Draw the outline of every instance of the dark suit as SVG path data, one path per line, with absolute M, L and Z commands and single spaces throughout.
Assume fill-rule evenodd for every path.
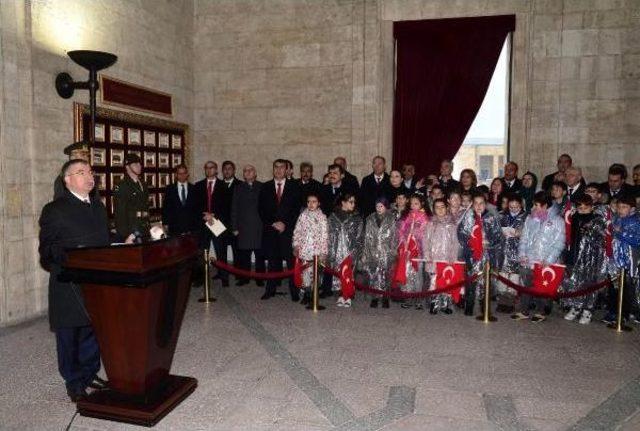
M 225 186 L 222 180 L 216 179 L 212 192 L 209 197 L 208 188 L 208 179 L 206 178 L 195 184 L 194 189 L 197 202 L 196 206 L 197 210 L 197 217 L 199 221 L 200 243 L 200 247 L 204 250 L 209 248 L 211 243 L 213 243 L 217 258 L 222 260 L 220 256 L 224 256 L 224 261 L 226 264 L 226 248 L 222 250 L 222 241 L 215 237 L 206 225 L 203 219 L 203 213 L 208 212 L 212 212 L 217 219 L 222 212 L 222 208 L 224 201 Z M 204 277 L 200 266 L 196 266 L 194 277 L 196 279 L 195 284 L 200 284 L 200 280 Z
M 555 172 L 550 174 L 544 177 L 541 187 L 542 191 L 545 191 L 550 192 L 551 187 L 554 181 L 555 176 L 560 172 L 558 171 Z M 583 177 L 580 181 L 583 186 L 587 185 Z
M 320 200 L 321 198 L 320 193 L 321 195 L 322 184 L 318 181 L 312 178 L 305 184 L 303 184 L 301 179 L 295 180 L 300 188 L 301 192 L 301 206 L 302 208 L 306 207 L 308 194 L 313 193 L 317 195 Z
M 438 181 L 440 186 L 442 187 L 444 193 L 446 194 L 453 190 L 458 188 L 460 187 L 460 183 L 459 182 L 452 178 L 446 181 L 441 178 L 443 177 L 439 177 Z
M 228 229 L 217 238 L 218 247 L 216 249 L 216 253 L 219 259 L 228 262 L 228 249 L 230 246 L 234 260 L 237 254 L 236 239 L 232 232 L 231 225 L 231 211 L 234 189 L 242 182 L 233 176 L 232 181 L 228 183 L 224 180 L 221 180 L 223 193 L 221 193 L 222 198 L 218 210 L 219 212 L 217 216 Z M 219 275 L 225 284 L 228 279 L 228 273 L 225 271 L 219 271 Z
M 415 177 L 412 177 L 407 186 L 405 179 L 403 177 L 403 185 L 412 193 L 416 191 L 416 185 L 417 181 Z
M 635 187 L 627 183 L 623 183 L 620 189 L 616 193 L 612 192 L 607 182 L 603 182 L 601 186 L 603 193 L 607 195 L 607 202 L 611 200 L 612 197 L 630 196 L 635 197 L 637 196 Z
M 283 270 L 283 260 L 286 260 L 288 268 L 293 268 L 292 239 L 293 232 L 300 210 L 300 190 L 298 184 L 292 180 L 285 180 L 280 202 L 278 202 L 276 194 L 276 184 L 273 179 L 264 183 L 260 191 L 258 209 L 263 226 L 262 248 L 268 263 L 268 272 L 278 272 Z M 275 295 L 276 289 L 276 280 L 267 280 L 265 296 L 267 297 Z M 289 278 L 289 287 L 291 295 L 294 300 L 298 297 L 298 293 L 294 286 L 292 278 Z M 282 232 L 278 232 L 272 225 L 276 222 L 283 222 L 286 229 Z
M 365 219 L 369 215 L 375 211 L 375 203 L 378 198 L 385 197 L 385 192 L 389 184 L 389 175 L 385 172 L 379 184 L 372 173 L 363 178 L 361 187 L 360 189 L 359 204 L 360 211 Z
M 162 210 L 162 223 L 168 226 L 169 234 L 173 236 L 179 235 L 188 232 L 196 232 L 199 228 L 199 223 L 200 215 L 197 198 L 194 185 L 190 183 L 186 183 L 186 199 L 184 203 L 181 200 L 179 186 L 181 184 L 175 183 L 166 187 L 164 202 Z
M 333 211 L 340 197 L 345 193 L 350 193 L 357 197 L 358 193 L 358 189 L 347 183 L 343 181 L 340 186 L 336 188 L 331 184 L 322 185 L 320 195 L 321 193 L 321 209 L 328 217 Z
M 353 190 L 357 192 L 359 188 L 359 182 L 356 176 L 347 171 L 344 171 L 344 177 L 342 182 L 347 185 L 350 190 Z
M 236 237 L 237 243 L 236 252 L 234 255 L 235 262 L 238 267 L 247 270 L 251 270 L 251 253 L 255 253 L 255 268 L 256 272 L 265 272 L 265 262 L 261 247 L 263 231 L 263 227 L 258 210 L 260 191 L 263 184 L 258 181 L 254 181 L 251 185 L 246 182 L 241 182 L 234 188 L 233 197 L 231 203 L 231 230 L 239 232 Z
M 584 195 L 586 187 L 582 184 L 579 184 L 578 188 L 576 188 L 570 195 L 570 191 L 568 187 L 567 192 L 567 196 L 571 203 L 575 203 L 576 200 L 583 195 Z
M 512 185 L 509 185 L 509 184 L 506 179 L 503 178 L 504 184 L 504 193 L 511 193 L 520 194 L 522 190 L 523 186 L 522 187 L 522 182 L 519 178 L 515 178 Z
M 91 203 L 84 203 L 65 188 L 63 196 L 44 206 L 40 219 L 39 250 L 41 262 L 50 272 L 49 285 L 49 320 L 51 329 L 56 332 L 59 371 L 64 379 L 68 390 L 75 392 L 84 390 L 95 377 L 100 368 L 99 350 L 84 303 L 80 287 L 72 283 L 62 282 L 58 280 L 62 265 L 66 259 L 66 249 L 81 247 L 104 246 L 109 244 L 108 220 L 105 207 L 99 200 L 91 199 Z

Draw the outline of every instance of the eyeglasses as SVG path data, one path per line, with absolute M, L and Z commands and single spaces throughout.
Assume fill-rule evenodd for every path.
M 91 170 L 87 171 L 84 170 L 80 170 L 75 172 L 67 174 L 66 176 L 78 175 L 83 177 L 86 176 L 92 176 L 94 175 L 94 171 Z

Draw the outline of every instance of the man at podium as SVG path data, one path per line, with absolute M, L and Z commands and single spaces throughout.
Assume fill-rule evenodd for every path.
M 100 355 L 98 345 L 84 303 L 80 287 L 72 283 L 58 282 L 62 264 L 66 261 L 65 249 L 78 247 L 105 246 L 110 242 L 106 209 L 100 200 L 91 195 L 94 184 L 94 175 L 87 161 L 80 159 L 71 159 L 63 165 L 60 175 L 64 182 L 65 187 L 63 195 L 44 206 L 40 219 L 39 252 L 43 266 L 50 271 L 49 288 L 49 318 L 51 330 L 56 333 L 57 354 L 59 370 L 65 382 L 69 397 L 75 402 L 87 396 L 86 388 L 103 389 L 107 383 L 96 375 L 100 367 Z

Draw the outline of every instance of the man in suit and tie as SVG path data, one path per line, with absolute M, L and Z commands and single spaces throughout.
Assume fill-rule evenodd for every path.
M 329 165 L 328 171 L 329 177 L 329 183 L 321 187 L 321 206 L 322 210 L 327 216 L 331 214 L 340 196 L 344 193 L 350 193 L 357 197 L 358 193 L 358 188 L 354 188 L 352 183 L 348 183 L 345 178 L 345 174 L 341 165 L 337 164 Z
M 389 187 L 389 176 L 386 172 L 386 161 L 384 157 L 380 156 L 375 156 L 372 161 L 372 173 L 363 178 L 360 190 L 359 205 L 362 214 L 365 219 L 369 215 L 375 211 L 375 203 L 377 199 L 384 196 L 386 188 Z
M 625 166 L 617 163 L 610 166 L 608 173 L 608 181 L 602 184 L 603 191 L 607 196 L 607 201 L 613 198 L 616 198 L 625 195 L 629 195 L 635 197 L 636 193 L 634 187 L 626 183 L 627 174 L 627 170 Z
M 236 245 L 237 243 L 236 238 L 233 234 L 231 228 L 231 209 L 234 190 L 237 185 L 242 182 L 235 177 L 236 166 L 232 161 L 227 160 L 222 163 L 222 188 L 223 192 L 219 202 L 217 218 L 228 228 L 217 239 L 218 246 L 216 249 L 217 258 L 228 263 L 228 250 L 230 246 L 234 261 L 237 253 Z M 223 287 L 228 286 L 228 278 L 229 274 L 225 271 L 220 270 L 214 279 L 220 279 Z
M 301 207 L 306 206 L 307 198 L 310 193 L 315 193 L 313 194 L 319 195 L 321 190 L 322 184 L 318 181 L 313 178 L 313 165 L 309 162 L 302 162 L 300 165 L 300 177 L 297 181 L 301 191 L 301 198 L 302 196 Z
M 567 186 L 567 196 L 569 200 L 573 203 L 584 194 L 586 187 L 583 182 L 582 172 L 580 168 L 573 166 L 569 166 L 565 171 L 565 183 Z
M 292 237 L 296 221 L 300 211 L 300 205 L 301 199 L 299 186 L 295 181 L 286 179 L 286 160 L 278 159 L 273 162 L 273 179 L 264 183 L 260 192 L 258 210 L 263 226 L 262 246 L 267 262 L 269 272 L 279 272 L 283 270 L 283 260 L 286 260 L 288 269 L 293 269 Z M 265 292 L 261 299 L 267 300 L 276 295 L 277 280 L 267 280 Z M 298 289 L 294 286 L 292 277 L 289 277 L 289 288 L 292 301 L 299 301 Z
M 50 272 L 48 304 L 50 329 L 55 333 L 57 349 L 58 369 L 65 382 L 68 396 L 74 403 L 83 399 L 87 396 L 86 388 L 104 389 L 108 383 L 96 376 L 101 367 L 99 347 L 87 312 L 84 305 L 82 291 L 76 283 L 63 282 L 58 279 L 65 261 L 67 249 L 81 247 L 96 247 L 109 245 L 110 239 L 106 209 L 100 200 L 90 194 L 95 184 L 93 173 L 87 161 L 79 159 L 72 159 L 63 165 L 60 176 L 63 180 L 65 188 L 62 195 L 44 207 L 40 218 L 39 247 L 40 258 L 43 265 Z M 134 236 L 130 235 L 125 242 L 132 243 Z
M 401 170 L 404 185 L 411 193 L 415 192 L 416 188 L 417 179 L 415 177 L 415 165 L 411 164 L 403 164 Z
M 453 160 L 446 159 L 442 161 L 440 167 L 440 175 L 438 178 L 438 182 L 443 189 L 445 194 L 452 190 L 459 188 L 460 183 L 453 178 L 452 175 L 454 167 Z
M 176 183 L 167 186 L 162 211 L 162 221 L 170 235 L 175 236 L 189 232 L 194 232 L 199 228 L 198 223 L 198 203 L 194 185 L 188 182 L 189 176 L 188 167 L 184 164 L 180 164 L 175 168 L 176 178 Z
M 549 192 L 553 183 L 559 177 L 563 177 L 559 180 L 564 180 L 565 170 L 572 166 L 572 159 L 570 155 L 566 154 L 561 154 L 557 160 L 557 171 L 545 176 L 542 182 L 541 187 L 543 191 Z M 583 181 L 583 185 L 585 184 Z
M 200 245 L 203 250 L 209 249 L 212 242 L 218 259 L 224 258 L 226 264 L 226 252 L 222 253 L 221 241 L 216 238 L 205 223 L 212 222 L 214 217 L 220 219 L 224 197 L 225 190 L 225 186 L 222 181 L 217 178 L 217 163 L 213 161 L 207 161 L 204 166 L 205 178 L 195 184 L 194 191 L 196 196 L 198 216 L 200 219 Z M 226 284 L 228 286 L 228 277 Z
M 504 175 L 503 179 L 505 183 L 505 193 L 511 193 L 520 194 L 522 189 L 522 184 L 521 180 L 517 177 L 518 171 L 518 166 L 516 162 L 510 161 L 505 165 L 504 170 Z

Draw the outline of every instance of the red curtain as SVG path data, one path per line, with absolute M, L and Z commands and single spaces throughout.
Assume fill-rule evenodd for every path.
M 397 67 L 393 124 L 393 164 L 397 169 L 404 163 L 413 163 L 420 174 L 438 174 L 441 160 L 453 158 L 461 145 L 482 103 L 502 48 L 508 33 L 515 30 L 515 15 L 394 22 L 394 36 L 396 40 Z

